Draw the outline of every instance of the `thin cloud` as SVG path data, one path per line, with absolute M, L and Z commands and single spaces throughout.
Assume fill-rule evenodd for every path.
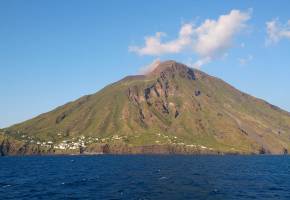
M 207 57 L 203 57 L 198 60 L 190 65 L 190 67 L 192 67 L 198 69 L 199 69 L 204 65 L 211 62 L 212 60 L 213 59 L 209 56 Z
M 228 49 L 232 47 L 232 43 L 234 38 L 240 31 L 246 27 L 246 22 L 250 19 L 251 15 L 250 12 L 244 12 L 237 10 L 231 10 L 228 14 L 219 16 L 217 20 L 208 19 L 206 20 L 198 26 L 193 25 L 188 23 L 181 26 L 179 33 L 177 38 L 172 40 L 163 42 L 162 40 L 167 34 L 163 32 L 158 32 L 153 36 L 145 37 L 145 44 L 143 47 L 137 46 L 130 46 L 129 51 L 135 53 L 139 55 L 145 55 L 158 56 L 166 54 L 177 54 L 185 52 L 190 52 L 198 55 L 199 59 L 193 66 L 199 68 L 203 65 L 210 62 L 214 59 L 222 57 Z
M 248 55 L 247 57 L 243 58 L 239 58 L 238 60 L 239 64 L 243 66 L 247 64 L 252 61 L 254 57 L 252 56 L 254 55 Z
M 290 39 L 290 20 L 285 24 L 284 25 L 280 23 L 278 19 L 277 18 L 267 22 L 266 23 L 267 34 L 266 45 L 268 45 L 279 42 L 281 39 L 285 38 Z
M 159 58 L 158 58 L 154 60 L 153 61 L 153 62 L 148 65 L 145 66 L 140 69 L 140 74 L 143 74 L 144 75 L 149 73 L 153 71 L 154 71 L 154 70 L 161 62 Z

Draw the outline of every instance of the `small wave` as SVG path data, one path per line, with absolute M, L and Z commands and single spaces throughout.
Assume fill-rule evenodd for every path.
M 213 195 L 215 195 L 219 193 L 219 190 L 217 189 L 213 189 L 210 193 Z
M 160 180 L 164 180 L 168 179 L 168 178 L 164 176 L 160 178 L 158 179 Z

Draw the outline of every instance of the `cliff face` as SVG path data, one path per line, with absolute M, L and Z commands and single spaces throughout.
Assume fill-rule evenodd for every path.
M 130 76 L 106 87 L 97 93 L 83 97 L 35 118 L 2 130 L 2 135 L 11 138 L 1 143 L 1 152 L 9 152 L 8 147 L 16 154 L 25 152 L 30 153 L 126 153 L 241 153 L 267 153 L 280 154 L 287 153 L 290 146 L 290 114 L 264 101 L 241 92 L 221 80 L 206 74 L 200 71 L 191 69 L 184 65 L 173 61 L 162 62 L 153 72 L 143 76 Z

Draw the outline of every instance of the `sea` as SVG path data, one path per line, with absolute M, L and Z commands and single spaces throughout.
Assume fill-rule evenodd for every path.
M 33 199 L 53 200 L 58 199 L 93 199 L 116 200 L 120 199 L 129 200 L 143 200 L 150 199 L 155 200 L 196 199 L 219 200 L 231 199 L 235 200 L 246 199 L 269 199 L 273 200 L 290 199 L 290 156 L 243 156 L 231 155 L 225 156 L 194 155 L 189 156 L 181 155 L 96 155 L 92 156 L 35 156 L 13 157 L 0 157 L 0 200 Z

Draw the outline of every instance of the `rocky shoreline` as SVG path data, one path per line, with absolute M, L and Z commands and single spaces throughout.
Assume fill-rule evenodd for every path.
M 223 152 L 212 150 L 189 147 L 185 145 L 172 145 L 168 144 L 160 145 L 135 146 L 131 146 L 123 144 L 106 144 L 100 143 L 92 144 L 86 147 L 81 147 L 75 150 L 59 150 L 52 148 L 44 148 L 37 145 L 26 144 L 20 141 L 14 142 L 16 141 L 10 142 L 9 139 L 4 139 L 0 144 L 0 156 L 14 156 L 37 155 L 88 155 L 111 154 L 119 155 L 126 154 L 134 155 L 141 154 L 151 154 L 172 155 L 176 154 L 185 155 L 245 155 L 272 154 L 266 152 L 260 153 L 262 152 Z M 283 155 L 283 153 L 280 154 Z
M 184 147 L 186 146 L 162 145 L 135 146 L 122 145 L 108 144 L 96 144 L 89 146 L 85 148 L 80 148 L 76 150 L 62 150 L 62 151 L 51 148 L 41 148 L 36 145 L 23 145 L 19 146 L 8 141 L 6 141 L 0 145 L 0 156 L 27 155 L 86 155 L 109 154 L 221 154 L 220 152 L 200 150 Z

